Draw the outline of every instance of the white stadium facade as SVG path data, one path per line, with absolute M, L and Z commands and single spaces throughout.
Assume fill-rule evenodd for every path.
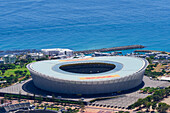
M 26 65 L 29 70 L 33 79 L 34 85 L 39 88 L 48 91 L 56 93 L 73 94 L 96 94 L 109 93 L 126 90 L 139 86 L 142 82 L 145 70 L 148 64 L 147 60 L 141 58 L 122 56 L 109 56 L 105 57 L 94 57 L 81 59 L 59 60 L 49 60 L 36 62 Z

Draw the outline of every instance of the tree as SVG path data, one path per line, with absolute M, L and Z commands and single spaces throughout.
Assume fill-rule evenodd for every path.
M 27 70 L 24 70 L 25 73 L 27 73 Z
M 165 103 L 159 103 L 157 108 L 156 108 L 158 112 L 162 113 L 166 113 L 166 109 L 167 111 L 169 107 L 170 109 L 170 106 Z
M 169 96 L 170 94 L 170 88 L 165 88 L 165 97 Z
M 2 74 L 2 76 L 5 72 L 5 70 L 1 70 Z
M 55 101 L 55 96 L 56 95 L 52 94 L 52 101 Z
M 167 72 L 163 69 L 162 68 L 162 73 L 166 73 Z
M 4 102 L 6 102 L 8 95 L 6 93 L 4 96 Z
M 151 102 L 153 98 L 151 95 L 146 97 L 149 102 Z
M 43 104 L 41 104 L 41 108 L 43 108 Z
M 1 104 L 5 103 L 4 102 L 4 99 L 1 99 Z
M 39 109 L 39 104 L 37 104 L 36 108 Z
M 28 92 L 26 97 L 29 103 L 30 96 Z
M 152 63 L 151 58 L 149 57 L 147 58 L 146 58 L 151 65 Z
M 158 95 L 153 95 L 153 99 L 154 101 L 158 101 L 162 98 Z
M 50 101 L 48 97 L 46 97 L 45 100 L 47 102 L 49 102 Z
M 149 99 L 145 98 L 144 97 L 143 102 L 144 107 L 146 107 L 148 102 L 148 100 Z
M 19 104 L 21 101 L 21 91 L 19 91 L 18 100 Z
M 55 104 L 51 104 L 50 106 L 52 110 L 54 106 L 54 105 Z
M 82 100 L 81 99 L 79 100 L 80 104 L 80 112 L 83 113 L 84 109 L 85 111 L 85 106 Z
M 151 102 L 147 102 L 146 106 L 147 110 L 148 111 L 149 111 L 151 104 Z
M 43 97 L 40 95 L 38 99 L 39 99 L 39 103 L 41 103 L 43 101 Z
M 33 95 L 34 102 L 35 104 L 35 92 Z
M 155 110 L 157 106 L 157 104 L 158 103 L 154 102 L 152 104 L 152 109 Z
M 11 100 L 12 98 L 12 96 L 10 95 L 8 95 L 8 99 Z

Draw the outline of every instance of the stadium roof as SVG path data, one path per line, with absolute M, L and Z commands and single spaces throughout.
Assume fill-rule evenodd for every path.
M 75 81 L 100 81 L 117 79 L 123 77 L 134 74 L 135 73 L 139 71 L 147 65 L 147 61 L 143 59 L 134 57 L 116 56 L 109 56 L 105 57 L 95 57 L 80 59 L 54 60 L 49 60 L 36 62 L 29 64 L 29 68 L 37 72 L 45 75 L 48 76 L 64 80 Z M 67 72 L 60 69 L 59 68 L 61 65 L 77 63 L 90 63 L 93 62 L 109 63 L 117 65 L 116 66 L 116 68 L 110 71 L 105 72 L 101 73 L 93 74 L 82 74 Z

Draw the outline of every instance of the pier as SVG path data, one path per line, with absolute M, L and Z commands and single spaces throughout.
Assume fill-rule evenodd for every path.
M 127 46 L 123 46 L 117 47 L 108 48 L 96 49 L 90 50 L 76 51 L 74 53 L 80 54 L 78 53 L 89 54 L 96 52 L 103 52 L 112 51 L 123 50 L 132 49 L 145 48 L 145 46 L 141 45 L 131 45 Z

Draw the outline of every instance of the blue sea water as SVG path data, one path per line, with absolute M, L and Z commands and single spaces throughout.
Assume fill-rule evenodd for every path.
M 170 0 L 0 0 L 0 50 L 23 49 L 31 49 L 54 48 L 69 48 L 75 50 L 93 49 L 111 47 L 128 45 L 139 44 L 143 45 L 147 47 L 146 49 L 168 51 L 170 52 Z

